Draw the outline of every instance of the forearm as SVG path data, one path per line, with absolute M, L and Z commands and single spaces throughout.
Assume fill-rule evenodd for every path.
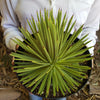
M 90 28 L 94 30 L 95 31 L 99 30 L 100 18 L 100 0 L 95 0 L 91 8 L 86 21 L 84 25 L 84 28 Z
M 86 21 L 84 24 L 83 30 L 81 36 L 81 37 L 87 34 L 89 35 L 87 36 L 88 40 L 90 40 L 92 41 L 88 44 L 87 45 L 88 47 L 93 46 L 96 44 L 97 36 L 96 35 L 96 31 L 100 30 L 99 29 L 100 19 L 100 0 L 95 0 L 91 8 Z M 90 52 L 93 56 L 94 53 L 94 47 L 90 49 Z
M 19 30 L 18 27 L 20 26 L 19 21 L 17 18 L 16 14 L 15 14 L 14 10 L 16 7 L 17 1 L 16 3 L 15 0 L 14 1 L 14 2 L 10 1 L 12 2 L 10 2 L 6 0 L 1 0 L 0 3 L 0 9 L 2 16 L 2 20 L 1 25 L 3 29 L 4 33 L 4 37 L 6 46 L 10 49 L 15 50 L 16 43 L 14 43 L 13 39 L 17 38 L 23 41 L 22 37 L 23 39 L 23 36 Z M 13 5 L 12 7 L 12 3 L 15 3 Z
M 83 30 L 81 36 L 81 38 L 87 34 L 89 35 L 85 38 L 89 39 L 86 41 L 91 41 L 85 46 L 89 47 L 93 47 L 90 49 L 89 50 L 89 51 L 92 57 L 94 54 L 94 47 L 96 43 L 97 36 L 96 35 L 96 31 L 91 29 L 92 28 L 86 28 L 84 29 Z
M 13 40 L 15 40 L 17 38 L 21 40 L 22 41 L 23 41 L 23 37 L 21 33 L 16 29 L 12 28 L 7 29 L 5 32 L 4 30 L 4 35 L 5 43 L 8 48 L 12 50 L 15 50 L 16 44 Z

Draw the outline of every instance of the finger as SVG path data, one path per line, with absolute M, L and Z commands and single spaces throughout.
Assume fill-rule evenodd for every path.
M 12 65 L 14 65 L 14 57 L 12 57 Z
M 19 47 L 19 46 L 17 43 L 16 48 L 17 51 Z

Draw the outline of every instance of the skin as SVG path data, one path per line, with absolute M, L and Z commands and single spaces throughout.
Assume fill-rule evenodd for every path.
M 16 48 L 15 53 L 17 49 L 18 51 L 19 46 L 18 43 L 15 48 Z M 12 59 L 12 65 L 14 65 L 14 56 Z

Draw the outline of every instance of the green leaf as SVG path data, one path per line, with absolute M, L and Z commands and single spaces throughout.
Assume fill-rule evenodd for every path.
M 60 28 L 62 15 L 62 11 L 60 10 L 58 10 L 57 20 L 58 22 L 58 30 Z
M 31 90 L 32 93 L 38 86 L 41 82 L 42 80 L 42 78 L 37 82 L 36 83 Z
M 15 60 L 20 60 L 20 61 L 30 61 L 30 62 L 36 63 L 36 64 L 43 64 L 44 62 L 41 61 L 41 60 L 29 56 L 23 55 L 22 54 L 14 53 L 13 52 L 10 55 L 15 57 L 17 57 L 17 58 L 15 58 Z M 18 59 L 17 59 L 18 58 Z
M 48 55 L 48 51 L 47 51 L 45 46 L 44 45 L 42 40 L 41 39 L 40 35 L 38 33 L 37 37 L 38 36 L 40 43 L 45 53 L 45 55 L 50 63 L 51 61 L 52 63 L 49 53 Z
M 53 9 L 51 9 L 50 12 L 50 17 L 53 23 L 54 24 L 55 24 L 55 20 L 53 14 Z
M 76 71 L 73 69 L 66 67 L 62 66 L 61 69 L 65 70 L 65 71 L 74 75 L 77 77 L 84 78 L 86 78 L 86 76 L 82 76 L 86 73 Z
M 64 96 L 65 95 L 64 91 L 66 91 L 66 89 L 63 83 L 65 82 L 63 79 L 62 75 L 59 73 L 59 70 L 56 70 L 57 78 L 58 76 L 59 85 L 62 89 L 62 95 L 64 92 Z
M 55 86 L 58 93 L 59 90 L 58 83 L 59 85 L 58 80 L 58 79 L 56 75 L 56 69 L 54 67 L 53 71 L 53 75 L 54 79 L 53 79 L 55 82 Z M 53 90 L 54 92 L 56 91 L 54 90 Z
M 52 84 L 53 90 L 53 96 L 56 96 L 56 82 L 55 77 L 52 77 L 52 82 L 53 86 Z M 53 74 L 54 76 L 54 71 Z
M 57 67 L 59 71 L 62 75 L 63 77 L 66 81 L 66 83 L 70 89 L 71 88 L 73 90 L 75 86 L 73 83 L 72 81 L 71 83 L 72 78 L 63 70 L 61 68 Z
M 66 43 L 67 44 L 65 48 L 61 48 L 63 49 L 63 53 L 59 56 L 64 56 L 64 55 L 66 51 L 74 41 L 80 33 L 82 30 L 83 24 L 76 32 L 74 31 L 73 35 L 70 37 Z
M 49 20 L 48 15 L 48 10 L 44 9 L 44 12 L 46 25 L 48 28 L 48 18 Z
M 46 68 L 41 68 L 43 69 L 37 69 L 39 70 L 31 71 L 33 72 L 29 74 L 31 75 L 26 74 L 28 75 L 24 77 L 19 81 L 23 81 L 23 84 L 26 84 L 26 82 L 28 87 L 30 87 L 31 82 L 30 84 L 31 79 L 33 82 L 35 82 L 35 80 L 40 74 L 44 72 Z M 41 72 L 41 73 L 38 72 L 42 71 Z M 34 85 L 36 83 L 32 84 Z M 29 83 L 28 84 L 28 82 L 29 82 Z
M 31 19 L 32 18 L 31 24 L 33 29 L 34 29 L 34 33 L 37 33 L 37 28 L 35 27 L 37 27 L 34 19 L 32 15 Z
M 46 74 L 43 79 L 43 80 L 39 89 L 38 94 L 42 94 L 42 93 L 44 90 L 47 84 L 46 83 L 48 76 L 48 74 Z
M 48 68 L 47 68 L 43 71 L 45 72 L 40 73 L 40 75 L 34 80 L 29 84 L 29 87 L 33 86 L 36 82 L 42 78 L 42 80 L 45 74 L 46 76 L 46 72 L 50 69 Z
M 52 79 L 50 79 L 54 76 L 52 76 L 52 72 L 51 70 L 48 76 L 47 82 L 46 93 L 46 98 L 49 94 L 49 93 L 51 82 Z
M 45 62 L 48 62 L 42 57 L 34 50 L 29 46 L 24 43 L 18 39 L 15 40 L 17 40 L 17 44 L 23 48 L 23 49 L 32 54 L 38 57 Z
M 36 49 L 36 50 L 43 58 L 44 56 L 41 52 L 39 46 L 38 47 L 39 43 L 38 45 L 36 41 L 38 41 L 34 38 L 33 37 L 28 31 L 25 31 L 23 27 L 20 29 L 20 30 L 28 41 L 25 40 L 25 41 L 34 51 Z M 35 35 L 38 33 L 34 34 L 34 36 L 37 36 Z M 24 49 L 26 49 L 22 47 L 24 46 L 20 46 Z M 29 41 L 31 42 L 28 42 Z M 34 49 L 34 48 L 35 48 L 35 49 Z

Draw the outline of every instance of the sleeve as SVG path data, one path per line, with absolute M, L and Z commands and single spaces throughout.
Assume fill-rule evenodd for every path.
M 20 39 L 22 41 L 23 41 L 23 37 L 22 33 L 18 30 L 19 24 L 16 14 L 14 13 L 14 9 L 16 8 L 14 8 L 17 2 L 16 1 L 18 0 L 0 0 L 0 9 L 2 17 L 2 20 L 1 25 L 4 31 L 4 35 L 5 43 L 8 48 L 12 50 L 15 50 L 16 43 L 12 40 L 17 38 Z M 13 1 L 12 3 L 10 2 Z
M 87 36 L 88 40 L 92 40 L 91 41 L 88 45 L 87 43 L 87 47 L 94 46 L 96 43 L 97 36 L 96 35 L 96 31 L 100 30 L 99 29 L 100 19 L 100 0 L 95 0 L 91 8 L 86 21 L 83 28 L 83 33 L 82 31 L 81 37 L 85 35 L 86 34 L 88 34 L 88 38 Z M 92 56 L 93 54 L 94 56 L 94 50 L 93 52 L 94 48 L 94 47 L 89 50 Z

